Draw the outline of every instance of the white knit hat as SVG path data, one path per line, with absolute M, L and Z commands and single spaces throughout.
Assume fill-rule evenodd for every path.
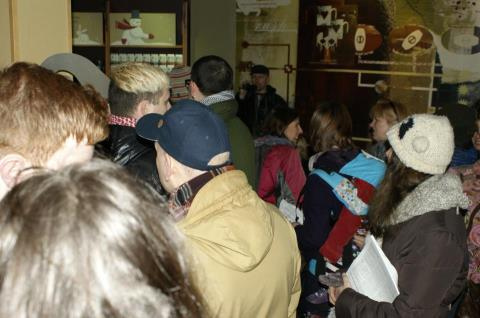
M 453 129 L 447 117 L 428 114 L 417 114 L 408 117 L 401 122 L 393 126 L 387 133 L 388 140 L 396 154 L 404 165 L 418 171 L 429 174 L 440 174 L 444 173 L 452 158 L 454 149 L 454 136 Z

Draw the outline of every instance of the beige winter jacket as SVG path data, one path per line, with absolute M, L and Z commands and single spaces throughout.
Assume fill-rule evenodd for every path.
M 237 169 L 221 174 L 210 181 L 197 193 L 186 217 L 178 223 L 187 238 L 187 246 L 195 259 L 200 290 L 203 291 L 212 316 L 233 318 L 238 317 L 295 317 L 300 291 L 300 258 L 294 230 L 274 206 L 267 203 L 260 199 L 248 183 L 245 174 Z

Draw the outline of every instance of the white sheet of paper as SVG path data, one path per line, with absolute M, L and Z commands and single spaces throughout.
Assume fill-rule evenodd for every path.
M 382 301 L 392 303 L 395 298 L 400 294 L 397 286 L 398 282 L 398 275 L 396 270 L 385 255 L 373 236 L 369 234 L 366 238 L 364 247 L 357 257 L 352 263 L 347 272 L 347 275 L 352 288 L 356 291 L 376 301 Z

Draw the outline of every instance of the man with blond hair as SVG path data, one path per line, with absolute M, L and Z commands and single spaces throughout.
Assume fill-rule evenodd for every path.
M 0 71 L 0 199 L 4 196 L 14 185 L 29 176 L 32 167 L 43 167 L 51 169 L 57 169 L 72 163 L 87 161 L 93 156 L 93 145 L 106 137 L 108 133 L 107 121 L 108 109 L 106 102 L 93 88 L 81 86 L 38 65 L 22 62 L 18 62 Z
M 163 114 L 170 108 L 169 97 L 169 78 L 164 72 L 148 64 L 136 63 L 126 63 L 115 67 L 112 71 L 108 95 L 111 114 L 109 119 L 110 131 L 109 137 L 102 144 L 107 155 L 115 162 L 125 167 L 136 176 L 152 185 L 157 192 L 163 194 L 155 164 L 155 150 L 152 143 L 137 138 L 135 128 L 137 120 L 146 114 L 153 113 Z

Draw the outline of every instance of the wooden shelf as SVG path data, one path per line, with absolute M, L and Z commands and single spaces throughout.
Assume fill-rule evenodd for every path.
M 188 25 L 190 0 L 176 0 L 162 1 L 140 0 L 100 0 L 96 1 L 86 0 L 71 0 L 72 16 L 74 12 L 85 13 L 102 13 L 102 20 L 104 45 L 88 44 L 72 44 L 72 52 L 85 56 L 100 67 L 108 75 L 110 74 L 111 60 L 110 61 L 111 53 L 144 54 L 182 54 L 184 64 L 189 64 L 188 38 L 189 34 Z M 111 13 L 124 13 L 139 9 L 141 17 L 142 13 L 175 13 L 175 39 L 176 45 L 152 45 L 148 44 L 142 45 L 112 45 L 111 40 L 110 23 Z
M 127 45 L 129 46 L 121 45 L 110 45 L 111 48 L 114 49 L 112 48 L 118 49 L 116 48 L 128 49 L 132 48 L 133 49 L 141 49 L 145 48 L 152 49 L 182 49 L 183 47 L 183 45 L 165 46 L 161 46 L 141 45 Z
M 76 47 L 105 47 L 105 45 L 101 45 L 89 44 L 74 44 L 71 46 Z

